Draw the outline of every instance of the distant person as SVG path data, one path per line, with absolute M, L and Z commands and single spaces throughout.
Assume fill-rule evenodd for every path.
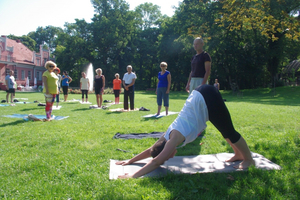
M 220 90 L 220 85 L 218 81 L 218 79 L 215 79 L 214 87 L 219 90 Z
M 177 153 L 177 149 L 179 145 L 183 146 L 194 141 L 198 137 L 198 133 L 203 131 L 206 127 L 206 122 L 209 121 L 220 131 L 222 135 L 234 150 L 234 156 L 225 162 L 243 161 L 239 164 L 234 166 L 234 168 L 241 169 L 245 169 L 255 164 L 248 146 L 243 137 L 235 130 L 231 120 L 230 114 L 223 100 L 221 95 L 217 89 L 210 85 L 206 85 L 199 86 L 194 90 L 190 94 L 178 116 L 170 126 L 162 137 L 151 147 L 145 150 L 128 161 L 119 161 L 115 163 L 118 165 L 128 165 L 149 157 L 154 157 L 151 161 L 142 168 L 133 174 L 127 174 L 119 176 L 118 178 L 136 178 L 144 175 L 156 169 L 166 161 Z
M 129 65 L 127 67 L 127 73 L 125 73 L 123 77 L 124 95 L 124 110 L 128 110 L 128 98 L 129 96 L 130 104 L 130 110 L 134 110 L 134 87 L 135 81 L 137 78 L 136 74 L 132 72 L 132 67 L 133 66 Z
M 56 96 L 56 107 L 60 106 L 59 105 L 59 97 L 61 85 L 62 76 L 60 74 L 60 70 L 57 66 L 54 70 L 54 72 L 58 78 L 57 84 L 58 86 L 58 92 Z
M 115 75 L 115 79 L 113 81 L 113 89 L 115 97 L 115 104 L 119 104 L 119 96 L 121 92 L 122 82 L 120 78 L 119 80 L 119 75 L 117 72 Z
M 64 102 L 66 102 L 68 97 L 68 93 L 69 85 L 72 81 L 72 78 L 69 76 L 67 71 L 63 71 L 62 81 L 62 85 L 64 96 Z
M 186 91 L 190 93 L 197 87 L 200 85 L 203 85 L 208 83 L 208 79 L 210 75 L 211 71 L 211 58 L 209 54 L 203 50 L 204 42 L 202 38 L 197 37 L 194 41 L 193 46 L 197 53 L 198 54 L 194 55 L 191 61 L 191 70 L 186 87 Z
M 85 72 L 82 72 L 82 76 L 80 80 L 80 89 L 82 93 L 82 102 L 84 102 L 84 94 L 86 98 L 86 102 L 88 102 L 88 92 L 90 85 L 89 79 L 86 76 Z
M 45 98 L 46 104 L 45 108 L 46 114 L 46 119 L 43 121 L 48 121 L 52 120 L 51 115 L 52 111 L 52 107 L 55 99 L 56 94 L 58 94 L 58 88 L 57 81 L 58 83 L 58 78 L 54 72 L 55 67 L 56 69 L 56 65 L 55 63 L 51 61 L 47 61 L 45 64 L 45 68 L 48 70 L 44 72 L 42 76 L 42 80 L 44 85 L 43 91 Z
M 158 82 L 156 92 L 157 96 L 157 100 L 158 110 L 156 115 L 160 115 L 161 108 L 162 104 L 162 100 L 164 100 L 164 105 L 166 113 L 166 115 L 168 115 L 169 101 L 169 95 L 171 83 L 171 76 L 170 72 L 166 70 L 167 68 L 167 63 L 165 62 L 161 62 L 160 64 L 161 72 L 158 73 Z
M 102 95 L 104 91 L 105 85 L 105 77 L 106 76 L 102 75 L 102 69 L 100 68 L 98 68 L 94 71 L 96 71 L 96 75 L 94 80 L 94 84 L 96 97 L 97 104 L 99 108 L 101 108 L 103 99 L 102 100 Z
M 6 101 L 8 104 L 9 100 L 9 94 L 11 94 L 11 97 L 10 102 L 13 103 L 13 99 L 15 98 L 15 84 L 16 84 L 14 76 L 14 71 L 10 70 L 9 75 L 8 74 L 5 78 L 6 88 L 7 95 L 6 93 Z

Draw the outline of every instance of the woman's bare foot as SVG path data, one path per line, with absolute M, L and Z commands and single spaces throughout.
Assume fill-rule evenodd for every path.
M 255 166 L 255 161 L 253 160 L 249 161 L 251 160 L 244 160 L 246 161 L 242 161 L 239 165 L 234 166 L 234 168 L 239 169 L 246 169 L 253 165 Z
M 243 160 L 243 157 L 241 156 L 234 155 L 233 157 L 227 160 L 224 161 L 227 162 L 232 162 L 239 161 Z

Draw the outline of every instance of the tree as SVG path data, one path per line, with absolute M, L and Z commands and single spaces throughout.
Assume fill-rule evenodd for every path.
M 19 40 L 28 48 L 33 51 L 35 51 L 36 41 L 29 37 L 25 35 L 21 36 L 10 35 L 7 37 L 13 40 Z

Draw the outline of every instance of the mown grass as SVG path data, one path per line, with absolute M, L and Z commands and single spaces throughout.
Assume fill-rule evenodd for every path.
M 48 122 L 26 122 L 21 119 L 0 117 L 0 199 L 171 199 L 299 199 L 300 193 L 300 122 L 299 118 L 300 108 L 300 87 L 281 87 L 274 91 L 270 89 L 244 90 L 241 97 L 224 90 L 222 93 L 232 117 L 236 129 L 243 135 L 252 151 L 261 154 L 282 167 L 280 171 L 265 171 L 253 168 L 246 172 L 170 175 L 160 178 L 148 178 L 125 180 L 109 180 L 109 159 L 129 159 L 154 143 L 155 139 L 130 140 L 112 139 L 115 133 L 149 133 L 155 131 L 165 131 L 177 115 L 173 115 L 157 119 L 144 119 L 143 115 L 156 112 L 156 93 L 139 91 L 135 94 L 136 106 L 150 108 L 150 113 L 141 111 L 122 113 L 115 113 L 104 110 L 89 109 L 87 105 L 82 105 L 78 103 L 61 103 L 63 109 L 52 111 L 55 116 L 71 116 L 65 120 Z M 203 137 L 179 150 L 177 155 L 188 155 L 209 154 L 233 151 L 210 122 L 209 123 Z M 18 104 L 14 107 L 0 107 L 0 115 L 19 114 L 44 114 L 44 108 L 33 104 Z M 187 93 L 181 92 L 172 92 L 170 96 L 170 111 L 180 111 L 187 97 Z M 43 95 L 39 93 L 17 93 L 15 97 L 28 98 L 31 103 L 35 100 L 43 101 Z M 88 100 L 96 104 L 95 95 L 90 95 Z M 69 95 L 69 99 L 80 99 L 81 95 Z M 113 95 L 103 95 L 104 99 L 113 100 Z M 5 99 L 5 92 L 0 90 L 0 98 Z M 117 148 L 130 151 L 126 152 L 116 151 Z M 123 107 L 114 105 L 109 108 Z M 234 180 L 228 179 L 229 174 Z

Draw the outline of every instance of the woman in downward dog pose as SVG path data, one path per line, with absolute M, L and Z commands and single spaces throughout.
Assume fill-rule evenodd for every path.
M 146 158 L 152 156 L 153 158 L 150 162 L 134 174 L 127 174 L 117 177 L 120 178 L 136 178 L 144 175 L 152 171 L 157 168 L 170 158 L 174 157 L 177 151 L 176 148 L 181 144 L 183 146 L 193 141 L 197 138 L 199 132 L 201 132 L 207 127 L 206 122 L 209 121 L 219 130 L 225 139 L 230 145 L 233 148 L 235 155 L 225 162 L 243 161 L 239 165 L 233 166 L 238 169 L 244 169 L 255 164 L 247 144 L 243 137 L 234 129 L 229 112 L 218 90 L 214 87 L 210 85 L 202 85 L 193 90 L 189 96 L 183 108 L 174 121 L 169 127 L 163 136 L 152 146 L 128 161 L 119 161 L 115 163 L 118 165 L 127 165 Z

